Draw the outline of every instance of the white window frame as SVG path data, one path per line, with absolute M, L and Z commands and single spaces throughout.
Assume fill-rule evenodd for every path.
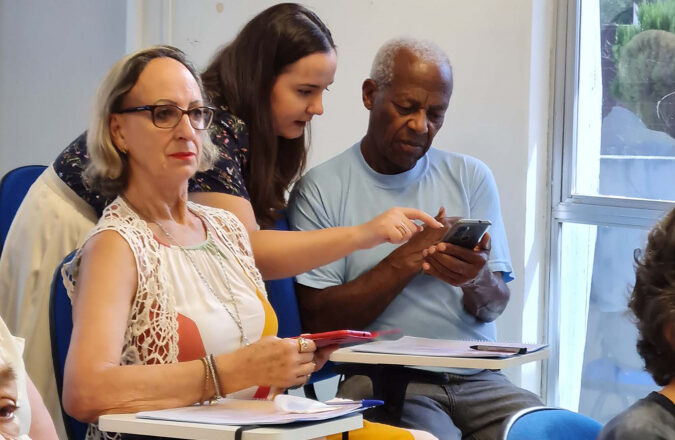
M 666 213 L 675 206 L 672 202 L 605 196 L 578 195 L 573 193 L 575 177 L 578 100 L 577 87 L 579 76 L 579 40 L 581 0 L 560 0 L 558 4 L 554 52 L 554 81 L 551 134 L 550 174 L 551 194 L 549 294 L 547 299 L 548 329 L 547 339 L 552 349 L 550 358 L 547 363 L 544 387 L 548 404 L 560 406 L 559 376 L 560 354 L 561 272 L 561 233 L 563 223 L 575 223 L 599 226 L 627 227 L 647 229 Z

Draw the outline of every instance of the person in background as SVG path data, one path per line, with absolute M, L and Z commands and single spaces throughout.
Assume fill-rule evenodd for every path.
M 26 373 L 21 355 L 23 350 L 23 340 L 12 336 L 4 322 L 0 318 L 0 438 L 27 440 L 57 440 L 57 435 L 52 421 L 39 393 Z
M 607 423 L 599 435 L 597 440 L 663 440 L 675 438 L 675 208 L 650 231 L 645 250 L 640 256 L 636 256 L 635 284 L 628 304 L 635 318 L 639 333 L 637 351 L 644 360 L 646 370 L 651 374 L 655 382 L 663 387 L 660 391 L 651 393 L 637 402 Z
M 495 181 L 487 166 L 475 158 L 431 148 L 434 137 L 443 124 L 453 87 L 452 69 L 446 54 L 432 42 L 404 38 L 391 40 L 381 47 L 375 57 L 370 76 L 362 85 L 363 103 L 370 113 L 367 131 L 363 139 L 336 157 L 312 169 L 296 184 L 289 202 L 289 216 L 292 227 L 302 231 L 341 225 L 358 224 L 374 212 L 399 204 L 414 206 L 428 212 L 439 212 L 437 218 L 449 222 L 448 216 L 490 220 L 493 226 L 473 250 L 442 242 L 443 229 L 426 229 L 402 245 L 386 245 L 352 254 L 336 262 L 297 276 L 296 292 L 305 329 L 316 332 L 346 328 L 376 330 L 401 328 L 405 335 L 431 338 L 495 340 L 496 334 L 494 320 L 505 310 L 510 294 L 506 282 L 512 279 L 512 270 Z M 402 425 L 425 430 L 442 439 L 477 438 L 499 438 L 508 417 L 523 408 L 542 405 L 536 395 L 514 386 L 498 371 L 455 369 L 447 372 L 448 385 L 410 383 L 402 414 Z M 355 375 L 341 383 L 339 395 L 353 398 L 367 398 L 373 393 L 367 377 Z
M 335 45 L 329 30 L 313 12 L 298 4 L 286 3 L 269 7 L 248 22 L 233 41 L 217 52 L 202 76 L 207 95 L 216 108 L 210 132 L 212 142 L 219 148 L 214 168 L 200 171 L 189 181 L 190 200 L 231 211 L 243 222 L 250 236 L 257 266 L 265 279 L 282 278 L 300 273 L 358 250 L 368 248 L 383 242 L 409 238 L 419 228 L 409 219 L 420 218 L 434 227 L 441 227 L 433 218 L 416 210 L 391 209 L 363 225 L 302 233 L 262 230 L 257 226 L 270 227 L 279 210 L 284 208 L 286 191 L 303 170 L 307 152 L 306 129 L 312 118 L 323 113 L 322 95 L 333 80 L 337 64 Z M 18 211 L 8 234 L 0 261 L 0 310 L 12 332 L 26 339 L 26 366 L 44 398 L 57 425 L 61 426 L 61 412 L 51 363 L 48 314 L 49 290 L 54 270 L 66 255 L 79 245 L 112 199 L 94 188 L 83 172 L 89 161 L 88 143 L 101 134 L 89 132 L 81 135 L 62 152 L 31 188 Z M 128 159 L 124 154 L 114 160 L 111 174 L 119 173 Z M 406 225 L 403 233 L 391 226 Z

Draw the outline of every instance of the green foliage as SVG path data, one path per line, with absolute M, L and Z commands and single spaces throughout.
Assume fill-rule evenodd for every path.
M 623 48 L 631 39 L 641 32 L 648 30 L 660 30 L 675 33 L 675 0 L 659 0 L 652 2 L 648 2 L 644 0 L 638 6 L 637 14 L 638 20 L 638 25 L 626 25 L 618 26 L 616 33 L 616 40 L 613 49 L 614 58 L 618 62 Z
M 656 114 L 656 102 L 667 94 L 675 90 L 675 33 L 668 32 L 661 30 L 646 30 L 639 33 L 628 41 L 622 50 L 617 65 L 617 75 L 610 89 L 611 94 L 626 105 L 630 110 L 640 117 L 647 127 L 657 130 L 663 130 L 663 122 L 659 120 Z
M 633 8 L 633 0 L 600 0 L 600 19 L 601 24 L 632 24 Z

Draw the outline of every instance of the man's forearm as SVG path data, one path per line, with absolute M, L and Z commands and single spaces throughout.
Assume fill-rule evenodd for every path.
M 408 267 L 399 267 L 393 262 L 386 258 L 369 271 L 347 283 L 323 289 L 316 289 L 301 285 L 296 283 L 296 294 L 298 299 L 303 326 L 303 330 L 309 332 L 317 332 L 341 329 L 362 329 L 374 321 L 419 271 Z
M 485 267 L 476 278 L 461 286 L 463 293 L 463 304 L 466 311 L 480 320 L 484 322 L 490 322 L 495 320 L 505 309 L 510 297 L 510 292 L 508 287 L 503 280 L 502 272 L 491 272 Z

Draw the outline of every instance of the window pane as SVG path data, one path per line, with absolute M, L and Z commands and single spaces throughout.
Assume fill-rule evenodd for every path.
M 560 370 L 567 373 L 560 375 L 561 405 L 574 409 L 578 397 L 578 411 L 604 423 L 639 399 L 658 388 L 648 373 L 643 370 L 644 363 L 636 351 L 637 330 L 628 311 L 627 305 L 634 280 L 633 256 L 635 249 L 644 247 L 648 231 L 639 229 L 572 224 L 563 224 L 562 238 L 561 299 L 561 359 Z M 570 383 L 564 383 L 562 377 L 567 377 Z
M 586 0 L 581 2 L 581 15 L 579 71 L 574 193 L 586 195 L 601 195 L 662 200 L 675 200 L 675 131 L 675 4 L 675 0 L 656 1 L 646 4 L 636 0 Z

